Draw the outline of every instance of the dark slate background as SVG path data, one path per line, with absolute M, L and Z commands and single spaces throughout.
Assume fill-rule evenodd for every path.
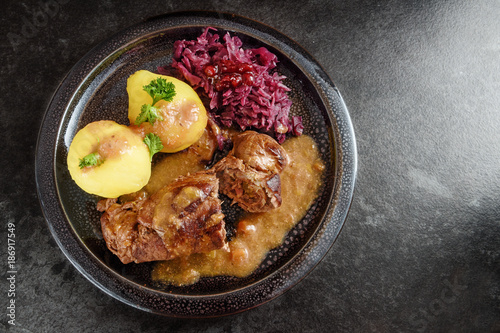
M 182 331 L 205 332 L 500 332 L 500 2 L 496 0 L 405 1 L 401 0 L 371 1 L 237 1 L 89 1 L 47 0 L 17 1 L 7 0 L 1 4 L 0 120 L 0 215 L 4 223 L 0 231 L 2 279 L 0 332 L 159 332 Z M 106 295 L 81 276 L 63 255 L 50 235 L 38 202 L 34 173 L 34 159 L 38 129 L 51 96 L 72 66 L 94 46 L 114 33 L 149 17 L 174 11 L 202 9 L 226 11 L 258 20 L 286 34 L 307 49 L 322 65 L 341 91 L 350 112 L 356 133 L 359 156 L 358 177 L 351 211 L 340 237 L 321 264 L 300 284 L 276 300 L 242 314 L 207 320 L 189 320 L 166 318 L 141 312 Z M 7 325 L 7 222 L 15 223 L 17 265 L 16 298 L 16 326 Z M 13 35 L 24 36 L 15 41 Z

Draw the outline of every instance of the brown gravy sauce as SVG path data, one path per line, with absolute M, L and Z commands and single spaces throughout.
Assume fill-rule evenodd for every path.
M 283 146 L 289 155 L 291 163 L 287 166 L 281 175 L 282 197 L 282 205 L 278 209 L 263 213 L 249 213 L 243 216 L 237 223 L 235 236 L 229 243 L 229 251 L 217 250 L 207 253 L 195 254 L 188 257 L 156 262 L 151 276 L 154 281 L 178 285 L 187 285 L 197 282 L 200 277 L 205 277 L 225 275 L 243 277 L 250 275 L 261 263 L 270 250 L 280 245 L 288 232 L 301 220 L 316 197 L 321 183 L 321 176 L 324 169 L 324 164 L 321 160 L 315 143 L 312 138 L 306 135 L 294 137 L 284 142 Z M 205 166 L 197 156 L 187 151 L 169 155 L 154 166 L 149 184 L 145 187 L 148 193 L 153 193 L 179 176 L 203 170 Z

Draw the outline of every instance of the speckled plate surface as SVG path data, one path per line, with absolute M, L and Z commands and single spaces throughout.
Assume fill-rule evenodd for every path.
M 324 71 L 312 57 L 292 40 L 271 28 L 249 19 L 229 14 L 210 12 L 189 12 L 172 14 L 153 18 L 122 31 L 94 48 L 74 66 L 55 93 L 46 113 L 40 130 L 36 155 L 36 174 L 38 193 L 44 214 L 52 234 L 65 255 L 82 274 L 103 291 L 121 301 L 142 310 L 170 316 L 187 317 L 211 317 L 231 314 L 247 310 L 275 298 L 296 284 L 319 263 L 335 241 L 345 221 L 351 202 L 355 181 L 357 157 L 354 133 L 347 109 L 337 89 Z M 102 119 L 111 119 L 127 125 L 127 107 L 126 80 L 129 75 L 140 69 L 155 71 L 157 66 L 170 65 L 174 40 L 196 38 L 207 25 L 217 28 L 221 36 L 227 31 L 241 38 L 245 47 L 266 47 L 279 57 L 278 71 L 287 76 L 286 84 L 292 89 L 290 95 L 293 101 L 292 114 L 302 115 L 305 127 L 304 133 L 313 137 L 317 143 L 326 166 L 321 193 L 304 218 L 289 233 L 281 246 L 271 251 L 260 267 L 247 278 L 224 277 L 204 278 L 194 285 L 185 287 L 161 286 L 152 282 L 150 276 L 152 264 L 123 264 L 107 250 L 100 231 L 99 215 L 95 208 L 98 198 L 85 193 L 71 180 L 66 163 L 67 150 L 75 133 L 89 122 Z

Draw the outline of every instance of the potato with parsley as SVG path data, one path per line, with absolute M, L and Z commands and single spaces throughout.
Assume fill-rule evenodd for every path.
M 128 127 L 109 120 L 103 120 L 90 123 L 76 134 L 69 148 L 67 159 L 68 168 L 72 178 L 84 191 L 107 198 L 114 198 L 140 190 L 149 180 L 151 172 L 151 158 L 155 151 L 150 151 L 146 142 L 150 136 L 145 139 Z
M 173 77 L 157 74 L 144 70 L 139 70 L 130 76 L 127 81 L 127 90 L 129 98 L 129 108 L 128 115 L 131 125 L 139 126 L 139 131 L 145 134 L 152 133 L 157 134 L 163 145 L 162 152 L 173 153 L 184 149 L 190 146 L 200 138 L 207 124 L 207 112 L 197 93 L 187 84 Z

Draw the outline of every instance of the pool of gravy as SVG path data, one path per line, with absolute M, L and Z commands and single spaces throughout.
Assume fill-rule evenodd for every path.
M 194 254 L 188 257 L 174 259 L 155 263 L 151 276 L 154 281 L 181 286 L 195 283 L 202 277 L 220 276 L 225 275 L 239 277 L 247 276 L 257 269 L 270 250 L 282 244 L 285 236 L 303 217 L 317 196 L 318 190 L 321 184 L 321 176 L 325 166 L 319 155 L 316 145 L 312 138 L 306 135 L 287 139 L 282 145 L 290 156 L 290 162 L 281 175 L 282 204 L 279 208 L 263 213 L 247 213 L 237 222 L 235 235 L 229 243 L 229 250 L 217 250 L 206 253 Z M 204 169 L 205 165 L 200 158 L 188 151 L 169 155 L 154 166 L 150 182 L 146 188 L 147 192 L 153 193 L 162 186 L 172 181 L 180 175 L 191 173 Z

